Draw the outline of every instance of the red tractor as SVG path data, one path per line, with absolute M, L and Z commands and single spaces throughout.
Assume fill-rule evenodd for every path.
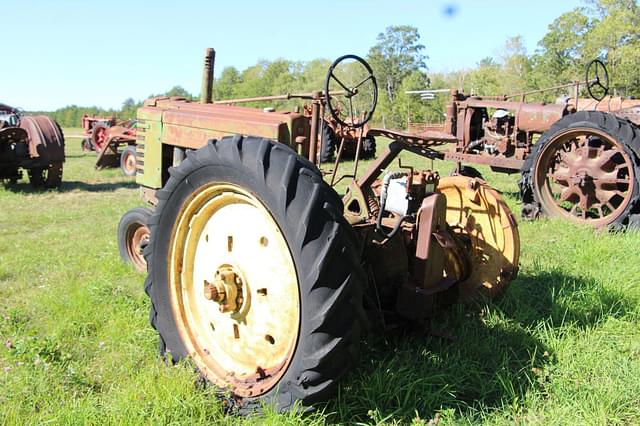
M 640 121 L 640 109 L 636 103 L 607 98 L 609 82 L 605 65 L 596 60 L 588 65 L 585 86 L 594 101 L 579 99 L 581 82 L 577 82 L 512 96 L 483 96 L 467 95 L 451 89 L 444 124 L 428 125 L 417 135 L 430 141 L 450 144 L 452 149 L 440 151 L 435 157 L 457 162 L 459 173 L 479 177 L 478 171 L 462 163 L 489 165 L 495 171 L 510 173 L 521 173 L 520 186 L 523 203 L 522 216 L 531 219 L 544 214 L 598 227 L 622 227 L 640 223 L 640 130 L 637 126 Z M 573 88 L 574 96 L 555 104 L 525 102 L 527 96 L 544 91 Z M 418 91 L 413 93 L 432 95 L 434 91 Z
M 29 116 L 22 114 L 20 110 L 0 103 L 0 180 L 7 180 L 14 183 L 22 177 L 21 169 L 26 169 L 32 186 L 52 188 L 60 186 L 62 180 L 63 164 L 65 160 L 64 145 L 64 137 L 59 124 L 47 116 Z
M 127 176 L 133 176 L 136 172 L 136 159 L 135 152 L 137 125 L 137 120 L 117 121 L 114 116 L 108 119 L 99 117 L 92 117 L 84 115 L 82 119 L 82 125 L 85 137 L 82 141 L 82 147 L 84 151 L 96 151 L 97 155 L 96 166 L 99 169 L 107 167 L 120 167 L 123 173 Z

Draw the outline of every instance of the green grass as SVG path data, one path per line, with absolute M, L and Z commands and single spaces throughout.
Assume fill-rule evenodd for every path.
M 481 306 L 459 306 L 436 313 L 430 334 L 396 332 L 370 338 L 363 346 L 360 364 L 343 382 L 337 397 L 315 414 L 266 415 L 244 419 L 226 417 L 212 390 L 195 386 L 196 375 L 189 366 L 166 367 L 156 356 L 156 335 L 147 322 L 149 303 L 142 289 L 144 277 L 119 261 L 116 238 L 117 222 L 127 209 L 141 204 L 133 179 L 122 177 L 119 170 L 94 171 L 94 154 L 80 153 L 79 139 L 69 138 L 63 185 L 59 191 L 33 192 L 25 180 L 11 188 L 0 187 L 0 366 L 0 424 L 200 424 L 205 423 L 290 424 L 359 423 L 372 424 L 425 424 L 437 419 L 440 424 L 640 424 L 640 233 L 611 234 L 552 220 L 520 224 L 522 247 L 520 275 L 500 301 Z M 494 174 L 481 167 L 488 181 L 503 191 L 510 206 L 518 213 L 516 177 Z M 452 167 L 442 164 L 442 174 Z

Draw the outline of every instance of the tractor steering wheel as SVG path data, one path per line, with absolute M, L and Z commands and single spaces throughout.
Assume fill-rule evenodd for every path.
M 355 55 L 345 55 L 336 59 L 330 66 L 326 77 L 324 95 L 326 104 L 332 117 L 340 124 L 347 127 L 358 128 L 363 127 L 371 118 L 376 108 L 378 92 L 377 83 L 371 67 L 365 60 Z M 360 64 L 366 72 L 367 76 L 354 86 L 350 87 L 339 79 L 334 72 L 339 65 L 345 60 L 353 60 Z M 369 81 L 372 83 L 370 92 L 371 100 L 371 104 L 365 112 L 363 119 L 357 122 L 354 109 L 354 100 L 359 94 L 359 88 Z M 343 120 L 340 116 L 340 108 L 332 103 L 333 97 L 330 92 L 330 87 L 333 80 L 345 92 L 340 94 L 347 98 L 348 110 L 349 117 Z
M 599 102 L 605 98 L 609 92 L 609 77 L 607 69 L 603 62 L 595 58 L 594 60 L 590 61 L 586 69 L 586 82 L 589 95 L 595 100 Z M 594 89 L 596 89 L 594 94 Z

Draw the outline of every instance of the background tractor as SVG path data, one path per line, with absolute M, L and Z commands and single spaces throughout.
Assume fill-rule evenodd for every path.
M 27 170 L 30 182 L 35 187 L 46 187 L 51 188 L 59 186 L 62 180 L 63 164 L 65 159 L 64 146 L 64 137 L 59 124 L 46 116 L 30 116 L 24 115 L 17 109 L 0 103 L 0 180 L 8 180 L 14 183 L 22 177 L 21 169 Z
M 454 145 L 452 149 L 440 151 L 435 157 L 457 162 L 460 174 L 480 176 L 477 170 L 462 163 L 489 165 L 496 172 L 521 173 L 520 187 L 523 202 L 522 217 L 532 219 L 544 214 L 598 227 L 620 227 L 640 223 L 640 128 L 640 111 L 637 101 L 616 99 L 607 96 L 609 89 L 608 73 L 603 63 L 595 59 L 588 66 L 584 85 L 593 100 L 579 98 L 581 83 L 577 82 L 511 96 L 470 96 L 451 89 L 444 123 L 412 126 L 411 130 L 421 137 L 434 142 L 444 142 Z M 533 103 L 526 101 L 527 96 L 547 91 L 572 88 L 574 96 L 562 98 L 557 104 Z M 425 95 L 428 99 L 443 90 L 408 92 Z
M 123 216 L 119 229 L 119 244 L 124 258 L 147 268 L 146 291 L 152 301 L 150 320 L 160 337 L 160 353 L 175 362 L 189 357 L 206 380 L 221 389 L 219 394 L 242 413 L 261 408 L 265 402 L 286 411 L 299 402 L 306 406 L 332 397 L 337 382 L 354 364 L 363 333 L 372 327 L 384 330 L 392 321 L 422 325 L 440 305 L 500 295 L 518 273 L 519 237 L 515 220 L 499 194 L 480 180 L 461 176 L 440 178 L 432 169 L 394 168 L 400 153 L 412 153 L 426 159 L 438 152 L 429 140 L 374 128 L 368 131 L 392 139 L 387 148 L 364 174 L 357 171 L 365 126 L 375 110 L 378 84 L 367 62 L 350 54 L 337 59 L 330 67 L 323 92 L 295 95 L 311 104 L 311 120 L 303 113 L 276 111 L 211 103 L 214 51 L 208 49 L 200 104 L 181 98 L 151 98 L 139 110 L 138 174 L 142 197 L 153 207 L 132 209 Z M 340 123 L 351 127 L 359 135 L 352 172 L 338 177 L 341 148 L 332 171 L 323 173 L 318 166 L 317 146 L 323 107 Z M 348 177 L 351 181 L 342 198 L 333 186 Z M 342 71 L 345 67 L 361 69 L 354 81 L 346 78 Z M 338 102 L 349 106 L 339 110 Z
M 137 120 L 117 121 L 115 117 L 108 118 L 96 117 L 92 117 L 84 115 L 82 119 L 83 136 L 82 147 L 84 152 L 95 151 L 97 155 L 95 168 L 100 169 L 107 167 L 120 167 L 124 175 L 129 176 L 135 175 L 136 169 L 136 157 L 135 152 Z

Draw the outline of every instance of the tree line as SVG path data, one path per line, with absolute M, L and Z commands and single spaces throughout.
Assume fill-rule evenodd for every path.
M 637 0 L 584 0 L 583 5 L 555 19 L 533 53 L 527 52 L 520 36 L 508 39 L 495 56 L 483 59 L 473 67 L 446 73 L 429 72 L 426 51 L 417 28 L 410 26 L 391 26 L 378 35 L 376 44 L 371 47 L 365 59 L 371 64 L 379 85 L 379 100 L 374 122 L 388 127 L 405 128 L 408 120 L 436 122 L 443 119 L 446 96 L 438 96 L 432 101 L 422 101 L 418 96 L 405 94 L 410 90 L 455 88 L 467 94 L 490 95 L 514 94 L 578 80 L 584 81 L 585 66 L 590 60 L 598 58 L 608 65 L 613 96 L 640 97 L 640 8 Z M 232 66 L 224 68 L 214 83 L 214 99 L 219 100 L 307 92 L 323 88 L 325 76 L 331 61 L 327 59 L 318 59 L 306 62 L 278 59 L 263 60 L 241 71 Z M 78 127 L 83 114 L 109 116 L 114 115 L 121 119 L 131 119 L 142 102 L 128 98 L 119 110 L 104 110 L 94 107 L 69 106 L 48 113 L 64 127 Z M 196 97 L 177 85 L 161 95 Z M 268 103 L 277 108 L 289 108 L 300 102 L 289 100 Z M 552 101 L 556 97 L 566 93 L 556 92 L 538 96 L 536 100 Z

